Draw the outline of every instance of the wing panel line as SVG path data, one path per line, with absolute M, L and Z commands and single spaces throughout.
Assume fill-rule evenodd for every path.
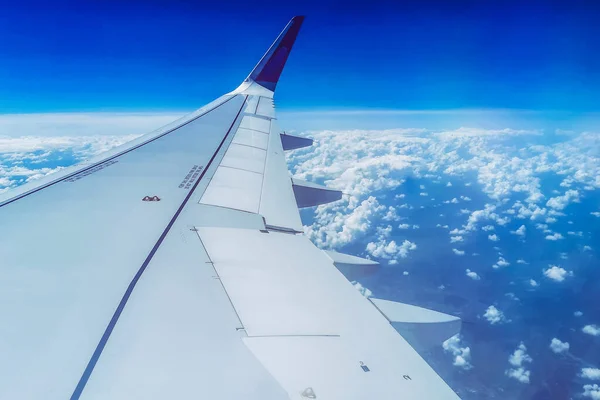
M 128 153 L 165 136 L 195 121 L 210 112 L 225 104 L 236 96 L 232 96 L 221 103 L 197 116 L 159 135 L 141 143 L 131 148 L 118 153 L 110 157 L 97 162 L 86 167 L 73 172 L 60 178 L 21 194 L 13 198 L 11 198 L 0 204 L 0 208 L 12 203 L 46 188 L 54 185 L 81 173 L 96 167 L 99 165 Z
M 88 381 L 117 322 L 139 280 L 185 206 L 191 197 L 225 142 L 238 119 L 247 101 L 248 97 L 247 94 L 237 114 L 216 150 L 192 188 L 188 193 L 174 215 L 137 272 L 127 288 L 121 300 L 101 338 L 84 371 L 70 399 L 73 400 L 78 400 L 82 394 Z

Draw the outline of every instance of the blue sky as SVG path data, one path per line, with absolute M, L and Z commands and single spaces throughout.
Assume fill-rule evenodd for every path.
M 283 2 L 230 2 L 210 5 L 173 1 L 140 2 L 73 2 L 4 4 L 0 20 L 0 113 L 117 110 L 186 110 L 196 108 L 234 87 L 244 78 L 291 16 L 302 13 L 308 16 L 278 90 L 278 102 L 285 109 L 379 108 L 392 109 L 439 109 L 492 108 L 586 112 L 598 110 L 597 94 L 600 89 L 600 54 L 595 50 L 600 44 L 600 5 L 595 2 L 426 1 L 353 3 L 338 1 L 306 1 L 300 5 Z

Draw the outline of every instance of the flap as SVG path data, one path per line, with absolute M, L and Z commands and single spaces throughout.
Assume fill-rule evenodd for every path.
M 401 335 L 418 351 L 423 351 L 433 346 L 440 345 L 444 341 L 460 332 L 461 325 L 461 321 L 459 317 L 454 316 L 412 305 L 386 300 L 371 298 L 371 302 L 379 309 Z
M 299 208 L 311 207 L 336 201 L 342 199 L 342 192 L 338 190 L 332 189 L 325 186 L 314 183 L 292 178 L 293 188 L 297 204 Z
M 313 146 L 313 139 L 292 135 L 285 133 L 280 134 L 282 145 L 284 150 L 292 150 L 307 147 Z

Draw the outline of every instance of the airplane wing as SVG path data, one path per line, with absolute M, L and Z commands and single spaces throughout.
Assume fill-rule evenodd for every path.
M 290 179 L 283 151 L 312 144 L 309 139 L 279 133 L 272 96 L 304 17 L 294 17 L 240 87 L 176 122 L 87 162 L 5 194 L 0 200 L 0 399 L 288 399 L 454 399 L 458 398 L 397 330 L 399 324 L 415 340 L 443 340 L 434 328 L 439 325 L 445 337 L 455 333 L 460 320 L 419 308 L 361 296 L 338 269 L 372 267 L 374 262 L 318 249 L 303 235 L 298 209 L 340 199 L 341 193 L 315 184 Z

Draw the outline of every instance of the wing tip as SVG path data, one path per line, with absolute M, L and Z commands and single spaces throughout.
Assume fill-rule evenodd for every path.
M 274 91 L 292 48 L 305 17 L 304 15 L 299 15 L 292 18 L 247 78 L 246 81 L 253 81 L 269 90 Z

